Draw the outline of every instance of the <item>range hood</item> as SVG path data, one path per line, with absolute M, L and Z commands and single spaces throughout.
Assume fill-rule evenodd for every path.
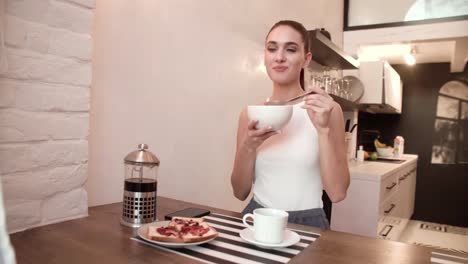
M 360 108 L 365 111 L 373 113 L 398 114 L 402 113 L 402 92 L 403 86 L 399 75 L 390 65 L 387 61 L 366 61 L 360 63 L 359 76 L 360 79 L 366 87 L 366 91 L 360 101 Z
M 309 49 L 312 54 L 312 60 L 324 66 L 337 69 L 359 69 L 359 62 L 351 56 L 347 54 L 331 41 L 330 34 L 326 30 L 322 29 L 316 29 L 308 31 L 309 35 L 309 43 L 310 47 Z

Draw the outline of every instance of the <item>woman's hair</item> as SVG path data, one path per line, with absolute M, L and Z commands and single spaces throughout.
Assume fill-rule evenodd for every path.
M 277 27 L 282 25 L 291 27 L 299 33 L 304 43 L 304 51 L 306 54 L 309 50 L 309 41 L 308 32 L 306 28 L 300 23 L 292 20 L 281 20 L 273 25 L 271 29 L 269 31 L 267 35 L 267 39 L 269 37 L 268 36 L 271 32 L 273 30 Z M 304 69 L 302 69 L 300 73 L 300 84 L 302 89 L 304 90 Z

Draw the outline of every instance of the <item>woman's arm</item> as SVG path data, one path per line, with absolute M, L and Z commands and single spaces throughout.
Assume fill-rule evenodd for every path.
M 251 190 L 254 174 L 255 162 L 257 153 L 257 149 L 267 138 L 278 133 L 271 128 L 272 127 L 257 129 L 255 128 L 258 122 L 259 121 L 248 121 L 246 110 L 245 109 L 240 113 L 237 135 L 237 143 L 235 160 L 231 176 L 231 183 L 233 188 L 234 196 L 240 200 L 245 200 L 248 196 Z
M 344 199 L 350 182 L 348 163 L 346 154 L 346 150 L 344 128 L 344 122 L 341 108 L 335 101 L 330 116 L 329 130 L 322 130 L 318 132 L 319 140 L 319 148 L 320 170 L 324 188 L 330 198 L 331 201 L 335 203 Z
M 346 151 L 343 114 L 340 106 L 327 94 L 321 88 L 311 88 L 318 93 L 306 97 L 303 108 L 307 109 L 309 116 L 317 131 L 319 140 L 319 149 L 320 169 L 323 186 L 329 197 L 332 202 L 338 202 L 345 199 L 350 180 Z

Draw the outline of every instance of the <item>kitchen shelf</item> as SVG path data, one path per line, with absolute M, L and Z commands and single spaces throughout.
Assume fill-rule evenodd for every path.
M 332 94 L 329 94 L 333 99 L 336 102 L 340 105 L 343 111 L 350 111 L 359 110 L 359 106 L 358 104 L 343 98 Z
M 338 69 L 359 69 L 359 62 L 351 56 L 347 54 L 332 42 L 324 35 L 318 29 L 309 31 L 310 50 L 312 54 L 312 60 L 324 66 L 333 68 Z

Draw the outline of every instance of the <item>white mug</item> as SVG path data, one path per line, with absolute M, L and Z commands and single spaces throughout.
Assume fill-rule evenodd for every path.
M 288 217 L 288 213 L 282 210 L 270 208 L 258 208 L 253 211 L 253 214 L 245 214 L 243 217 L 243 224 L 253 231 L 255 240 L 259 241 L 259 242 L 275 244 L 280 243 L 284 240 L 284 233 L 286 229 Z M 254 222 L 253 226 L 247 223 L 246 221 L 249 217 L 253 218 Z

